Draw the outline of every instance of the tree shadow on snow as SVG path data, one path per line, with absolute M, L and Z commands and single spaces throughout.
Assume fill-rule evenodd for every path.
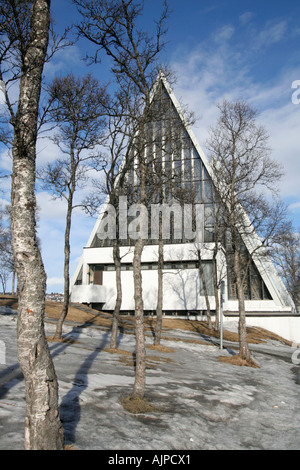
M 88 386 L 88 373 L 94 361 L 107 344 L 111 332 L 109 328 L 101 337 L 100 345 L 95 348 L 91 352 L 80 366 L 73 381 L 73 385 L 69 392 L 62 398 L 60 409 L 60 415 L 64 429 L 66 442 L 70 442 L 74 443 L 75 439 L 76 428 L 81 416 L 80 403 L 80 396 Z M 48 343 L 49 350 L 52 358 L 53 359 L 63 353 L 68 347 L 77 342 L 84 328 L 91 326 L 94 321 L 88 321 L 82 325 L 74 326 L 73 329 L 63 336 L 63 342 L 58 342 Z M 16 362 L 0 372 L 0 399 L 4 398 L 8 391 L 24 379 L 23 373 L 20 369 L 19 362 Z M 125 331 L 121 330 L 118 339 L 119 344 Z
M 77 371 L 72 383 L 72 387 L 62 399 L 60 406 L 60 415 L 64 430 L 66 443 L 75 443 L 76 433 L 76 429 L 81 417 L 81 412 L 80 397 L 87 388 L 88 386 L 88 376 L 90 368 L 100 352 L 104 349 L 108 341 L 111 330 L 107 330 L 101 339 L 99 346 L 95 348 L 86 358 Z
M 8 366 L 0 372 L 0 399 L 4 398 L 9 391 L 21 381 L 24 380 L 24 376 L 20 368 L 19 362 L 18 361 Z M 74 326 L 74 329 L 70 332 L 64 336 L 64 341 L 60 343 L 48 343 L 49 350 L 52 358 L 60 354 L 70 345 L 74 342 L 74 331 L 78 328 Z

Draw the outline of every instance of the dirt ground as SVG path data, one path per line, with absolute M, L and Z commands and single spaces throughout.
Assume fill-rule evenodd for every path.
M 80 324 L 93 324 L 98 326 L 111 327 L 111 314 L 99 311 L 80 304 L 75 304 L 71 303 L 67 314 L 66 321 L 78 322 Z M 170 318 L 163 318 L 163 331 L 177 329 L 184 330 L 209 336 L 219 338 L 220 336 L 219 332 L 208 328 L 207 322 L 194 320 Z M 291 342 L 269 331 L 256 327 L 247 327 L 247 341 L 251 344 L 258 344 L 270 340 L 274 340 L 290 346 Z M 46 301 L 45 306 L 45 316 L 50 319 L 57 320 L 60 315 L 62 307 L 62 303 L 51 301 Z M 134 316 L 121 315 L 119 321 L 120 327 L 126 333 L 134 333 Z M 17 296 L 9 296 L 2 295 L 0 298 L 0 305 L 4 306 L 8 306 L 13 309 L 17 310 L 18 306 Z M 224 341 L 238 342 L 238 334 L 224 329 L 223 334 Z M 151 317 L 145 317 L 145 329 L 154 331 L 156 319 Z

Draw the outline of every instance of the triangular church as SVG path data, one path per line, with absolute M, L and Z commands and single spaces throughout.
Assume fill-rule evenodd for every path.
M 142 257 L 143 296 L 145 313 L 155 314 L 157 299 L 158 240 L 161 235 L 164 241 L 163 311 L 165 315 L 205 315 L 208 301 L 213 315 L 215 308 L 215 295 L 213 272 L 217 273 L 218 283 L 224 285 L 223 310 L 225 315 L 237 315 L 238 307 L 230 257 L 226 247 L 226 233 L 216 234 L 213 174 L 209 163 L 185 119 L 179 104 L 164 76 L 160 75 L 153 90 L 152 101 L 153 111 L 153 122 L 148 123 L 146 152 L 149 169 L 148 178 L 149 200 L 146 208 L 147 222 L 143 227 L 145 242 Z M 114 209 L 107 198 L 85 248 L 71 283 L 71 301 L 84 303 L 107 312 L 113 312 L 116 294 L 115 268 L 112 255 L 113 238 L 118 237 L 121 248 L 122 263 L 121 272 L 123 297 L 121 313 L 133 313 L 135 308 L 132 263 L 134 242 L 141 228 L 140 209 L 138 202 L 138 185 L 139 177 L 135 172 L 134 155 L 127 171 L 124 186 L 119 192 L 118 209 Z M 250 315 L 278 315 L 291 313 L 291 303 L 284 285 L 268 257 L 263 260 L 254 259 L 249 268 L 245 285 L 246 312 Z M 243 240 L 246 250 L 252 240 Z M 201 261 L 201 272 L 198 266 Z

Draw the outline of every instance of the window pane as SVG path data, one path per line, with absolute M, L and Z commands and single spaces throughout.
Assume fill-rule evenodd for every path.
M 201 161 L 197 159 L 195 159 L 193 160 L 194 168 L 194 180 L 200 180 L 201 178 Z

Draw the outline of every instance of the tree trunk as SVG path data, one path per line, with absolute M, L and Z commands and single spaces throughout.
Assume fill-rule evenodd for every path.
M 113 257 L 115 266 L 116 274 L 116 287 L 117 293 L 115 306 L 113 314 L 112 325 L 111 339 L 110 346 L 113 349 L 117 349 L 117 336 L 118 332 L 119 316 L 122 300 L 122 294 L 121 273 L 121 269 L 120 248 L 117 240 L 114 240 L 113 251 Z
M 160 345 L 162 325 L 162 319 L 163 297 L 163 275 L 164 253 L 164 243 L 161 237 L 161 222 L 160 224 L 160 238 L 158 248 L 158 289 L 157 298 L 156 319 L 155 336 L 154 341 L 154 345 Z
M 46 276 L 36 237 L 35 201 L 35 175 L 37 120 L 42 74 L 48 42 L 48 35 L 50 19 L 50 0 L 35 0 L 32 7 L 31 30 L 20 81 L 19 104 L 14 126 L 12 191 L 11 200 L 11 218 L 13 255 L 18 282 L 18 311 L 17 338 L 19 363 L 25 379 L 26 399 L 25 434 L 25 449 L 34 449 L 55 450 L 63 448 L 63 431 L 58 412 L 58 385 L 44 330 L 44 320 Z
M 62 311 L 58 320 L 54 337 L 55 340 L 61 340 L 62 336 L 62 332 L 63 324 L 66 318 L 68 312 L 70 293 L 69 267 L 70 261 L 70 242 L 71 220 L 73 200 L 73 194 L 70 194 L 68 200 L 67 212 L 66 221 L 65 238 L 64 245 L 64 299 L 63 304 Z
M 200 249 L 197 250 L 198 257 L 199 269 L 200 279 L 202 280 L 204 295 L 205 297 L 207 317 L 208 324 L 208 328 L 211 329 L 212 327 L 211 317 L 210 308 L 210 304 L 208 295 L 207 288 L 204 271 L 203 268 L 202 260 L 201 256 Z
M 136 347 L 136 362 L 135 381 L 132 396 L 132 398 L 138 398 L 142 399 L 144 397 L 146 380 L 146 352 L 145 345 L 144 322 L 144 312 L 143 295 L 142 282 L 141 261 L 144 245 L 144 240 L 140 234 L 136 241 L 134 250 L 133 263 L 134 290 L 135 310 L 135 325 Z M 146 207 L 147 203 L 146 167 L 145 162 L 144 146 L 139 147 L 139 165 L 140 187 L 140 204 Z M 140 225 L 140 230 L 142 230 L 144 220 L 141 220 Z M 147 217 L 146 213 L 141 213 L 140 217 Z M 143 141 L 143 137 L 141 135 L 140 146 Z
M 2 285 L 2 290 L 4 295 L 5 295 L 6 287 L 5 281 L 3 276 L 0 274 L 1 281 Z
M 236 279 L 237 287 L 237 292 L 239 311 L 239 329 L 238 327 L 239 335 L 239 353 L 241 358 L 247 361 L 251 359 L 249 347 L 247 341 L 246 320 L 245 307 L 244 288 L 242 280 L 239 253 L 238 251 L 235 251 L 234 256 L 234 267 Z
M 132 396 L 132 398 L 138 398 L 142 399 L 144 397 L 146 377 L 146 356 L 144 332 L 144 322 L 143 299 L 142 282 L 141 263 L 141 259 L 144 243 L 143 238 L 138 238 L 135 245 L 133 263 L 134 289 L 135 311 L 135 324 L 136 346 L 136 369 L 134 386 Z
M 219 297 L 218 280 L 217 270 L 216 257 L 216 253 L 214 249 L 213 262 L 213 282 L 214 286 L 215 306 L 215 320 L 214 329 L 219 332 L 220 314 L 220 301 Z

